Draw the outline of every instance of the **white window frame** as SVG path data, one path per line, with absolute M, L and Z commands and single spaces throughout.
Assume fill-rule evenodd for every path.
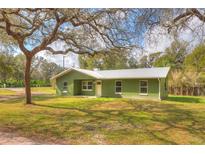
M 93 91 L 93 81 L 82 81 L 81 85 L 82 84 L 81 88 L 82 90 L 83 91 Z M 88 89 L 88 82 L 92 82 L 92 89 Z M 86 89 L 83 88 L 83 83 L 86 83 L 85 87 L 86 85 Z
M 122 80 L 115 80 L 115 94 L 122 94 Z M 119 87 L 121 87 L 121 92 L 116 92 L 116 88 Z M 121 86 L 116 86 L 116 82 L 120 82 L 119 81 L 121 82 Z
M 139 80 L 139 95 L 146 96 L 148 95 L 148 80 Z M 141 93 L 141 88 L 147 88 L 147 93 Z M 143 81 L 147 82 L 147 86 L 141 86 L 141 81 Z

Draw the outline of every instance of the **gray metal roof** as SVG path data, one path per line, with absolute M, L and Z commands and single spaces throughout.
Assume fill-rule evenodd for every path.
M 83 69 L 75 68 L 70 68 L 66 70 L 51 78 L 52 79 L 54 79 L 64 75 L 65 74 L 66 74 L 72 70 L 74 70 L 82 73 L 93 77 L 97 79 L 122 79 L 139 78 L 166 78 L 170 69 L 170 67 L 157 67 L 153 68 L 147 68 L 129 69 L 109 70 L 95 70 L 97 71 Z
M 166 78 L 166 77 L 168 73 L 170 68 L 168 67 L 157 67 L 155 68 L 146 68 L 130 69 L 113 70 L 109 70 L 95 71 L 98 73 L 104 78 L 107 79 L 124 78 Z

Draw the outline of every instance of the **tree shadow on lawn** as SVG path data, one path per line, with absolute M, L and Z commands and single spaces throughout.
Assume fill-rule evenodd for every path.
M 159 124 L 158 128 L 160 124 L 167 126 L 162 129 L 158 130 L 158 129 L 154 130 L 153 125 L 149 125 L 151 126 L 145 128 L 149 134 L 156 138 L 160 139 L 162 141 L 168 141 L 165 143 L 178 144 L 205 144 L 205 123 L 203 122 L 205 118 L 205 109 L 201 109 L 199 110 L 186 106 L 189 108 L 183 108 L 183 105 L 177 104 L 164 104 L 159 102 L 148 103 L 147 101 L 147 105 L 143 104 L 138 107 L 136 106 L 135 110 L 139 111 L 137 112 L 143 111 L 152 114 L 151 123 L 155 123 Z M 175 135 L 177 137 L 171 137 Z M 150 130 L 148 129 L 151 128 Z
M 21 96 L 22 97 L 9 98 L 0 100 L 0 104 L 11 104 L 22 103 L 23 100 L 24 102 L 25 98 Z
M 46 108 L 59 109 L 58 113 L 46 111 L 47 112 L 38 111 L 28 114 L 35 114 L 33 119 L 31 123 L 22 122 L 18 127 L 23 130 L 34 125 L 37 132 L 43 135 L 45 133 L 43 128 L 47 129 L 47 132 L 53 134 L 55 137 L 64 138 L 63 133 L 71 134 L 79 143 L 83 143 L 79 138 L 79 134 L 86 138 L 87 134 L 95 134 L 96 132 L 104 134 L 105 131 L 108 136 L 112 134 L 116 134 L 114 137 L 116 141 L 108 141 L 112 144 L 134 144 L 142 140 L 142 144 L 149 144 L 151 139 L 157 141 L 161 144 L 205 144 L 205 123 L 204 125 L 205 114 L 198 116 L 196 115 L 204 109 L 198 111 L 197 109 L 185 108 L 181 105 L 174 102 L 175 100 L 179 101 L 178 95 L 176 98 L 172 96 L 170 99 L 173 101 L 173 104 L 167 104 L 162 102 L 154 101 L 132 100 L 124 100 L 127 104 L 132 106 L 132 109 L 120 108 L 115 108 L 116 106 L 108 110 L 106 104 L 100 104 L 105 108 L 93 108 L 92 104 L 88 107 L 84 108 L 64 106 L 51 105 L 34 103 L 33 106 Z M 52 99 L 58 97 L 54 95 L 40 95 L 33 97 L 34 102 Z M 21 103 L 25 98 L 18 98 L 4 101 L 0 101 L 0 103 Z M 138 139 L 136 131 L 138 131 L 142 136 L 146 136 L 147 140 L 141 139 L 144 137 Z M 50 121 L 46 118 L 56 118 L 56 121 Z M 35 116 L 41 114 L 44 118 L 40 119 Z M 19 118 L 24 119 L 25 114 L 21 114 Z M 13 119 L 18 118 L 15 113 Z M 198 140 L 200 141 L 194 141 L 193 136 Z M 79 112 L 71 114 L 74 110 Z M 197 101 L 195 99 L 187 102 Z M 180 100 L 184 102 L 184 97 Z M 65 110 L 61 113 L 60 109 Z M 92 140 L 92 136 L 88 139 Z
M 21 103 L 25 103 L 25 96 L 14 96 L 16 97 L 12 97 L 8 98 L 10 97 L 5 97 L 5 99 L 0 100 L 0 104 L 10 104 Z M 38 95 L 33 95 L 32 97 L 32 101 L 42 101 L 51 99 L 55 98 L 59 98 L 57 96 L 50 94 L 42 94 Z
M 111 121 L 112 129 L 108 131 L 111 133 L 125 131 L 128 133 L 130 132 L 134 132 L 136 129 L 142 131 L 151 138 L 155 140 L 159 140 L 163 144 L 196 144 L 194 141 L 193 136 L 199 140 L 197 143 L 198 144 L 205 143 L 205 136 L 203 135 L 205 132 L 205 126 L 200 118 L 196 117 L 196 112 L 188 109 L 183 109 L 175 104 L 164 104 L 159 102 L 155 102 L 149 103 L 150 102 L 139 103 L 136 101 L 126 101 L 134 107 L 134 109 L 109 110 L 103 109 L 99 110 L 87 109 L 81 109 L 73 107 L 64 107 L 38 104 L 34 104 L 35 106 L 46 107 L 55 109 L 74 110 L 80 111 L 86 113 L 85 117 L 81 115 L 80 118 L 91 117 L 91 120 L 84 122 L 80 124 L 84 129 L 84 131 L 94 131 L 98 129 L 108 129 L 108 124 L 104 127 L 102 127 L 102 123 L 106 124 Z M 156 129 L 151 125 L 156 123 L 160 126 L 162 124 L 166 126 L 162 129 Z M 135 113 L 144 113 L 150 116 L 143 116 Z M 112 124 L 115 122 L 120 124 L 121 128 Z M 176 136 L 178 132 L 178 137 L 172 137 L 173 135 Z M 130 127 L 127 128 L 123 127 L 126 125 Z M 131 144 L 128 140 L 128 144 Z M 119 139 L 119 141 L 124 139 Z M 114 114 L 112 113 L 117 112 Z M 127 114 L 132 113 L 134 114 Z M 170 132 L 175 131 L 177 132 Z M 118 136 L 115 137 L 118 138 Z

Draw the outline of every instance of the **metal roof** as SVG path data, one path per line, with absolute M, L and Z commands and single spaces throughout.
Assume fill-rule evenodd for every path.
M 83 69 L 75 68 L 70 68 L 62 72 L 51 78 L 51 80 L 55 79 L 66 74 L 71 71 L 74 70 L 79 72 L 93 77 L 97 79 L 123 79 L 140 78 L 166 78 L 170 69 L 170 67 L 156 67 L 152 68 L 146 68 L 128 69 L 110 70 L 95 70 L 97 71 Z
M 168 73 L 170 68 L 168 67 L 158 67 L 156 68 L 146 68 L 130 69 L 113 70 L 109 70 L 95 71 L 97 72 L 102 76 L 107 79 L 120 78 L 166 78 L 166 77 Z

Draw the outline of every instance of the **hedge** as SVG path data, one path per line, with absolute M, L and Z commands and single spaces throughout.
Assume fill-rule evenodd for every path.
M 4 88 L 4 85 L 6 85 L 6 87 L 24 87 L 24 81 L 22 80 L 8 80 L 4 81 L 0 81 L 0 88 Z M 51 86 L 50 81 L 38 80 L 31 80 L 30 84 L 32 88 L 33 87 L 46 87 Z

